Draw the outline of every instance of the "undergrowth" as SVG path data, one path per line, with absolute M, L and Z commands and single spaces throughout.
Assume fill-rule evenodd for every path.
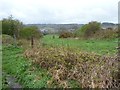
M 117 60 L 116 56 L 112 57 L 108 56 L 103 56 L 93 53 L 82 52 L 78 50 L 79 51 L 75 50 L 73 52 L 71 48 L 67 49 L 62 47 L 57 48 L 51 47 L 52 48 L 42 47 L 38 47 L 40 48 L 35 48 L 26 50 L 25 53 L 24 53 L 26 57 L 31 59 L 33 64 L 35 64 L 42 68 L 44 68 L 48 70 L 50 75 L 52 76 L 51 81 L 50 79 L 47 83 L 48 87 L 60 87 L 69 88 L 70 82 L 72 83 L 72 82 L 77 83 L 78 87 L 87 88 L 85 87 L 92 88 L 114 88 L 119 87 L 119 83 L 117 83 L 116 77 L 115 75 L 118 71 L 118 58 Z M 73 85 L 75 84 L 71 84 Z M 72 80 L 74 81 L 71 81 Z
M 17 78 L 18 82 L 22 85 L 27 88 L 62 88 L 60 87 L 69 88 L 87 88 L 85 87 L 92 88 L 116 88 L 120 87 L 118 82 L 116 78 L 117 78 L 116 73 L 118 73 L 118 60 L 116 56 L 111 57 L 109 56 L 102 56 L 98 54 L 85 52 L 78 50 L 77 50 L 70 48 L 58 47 L 60 48 L 50 47 L 46 47 L 40 46 L 32 49 L 30 48 L 25 51 L 25 53 L 23 48 L 11 46 L 3 46 L 3 63 L 2 67 L 3 71 Z M 5 86 L 3 83 L 3 87 Z M 23 56 L 23 51 L 24 53 L 24 55 Z

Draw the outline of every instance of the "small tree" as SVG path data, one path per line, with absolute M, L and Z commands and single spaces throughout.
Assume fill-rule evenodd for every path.
M 38 27 L 34 26 L 25 26 L 20 32 L 20 38 L 21 38 L 25 39 L 30 40 L 32 49 L 34 46 L 34 40 L 35 38 L 38 39 L 41 37 L 42 37 L 42 33 L 39 31 Z
M 2 34 L 6 34 L 11 36 L 13 37 L 16 36 L 14 37 L 19 38 L 19 32 L 21 28 L 22 30 L 23 24 L 23 23 L 16 19 L 13 19 L 12 15 L 7 18 L 4 18 L 2 21 Z
M 95 33 L 101 29 L 100 23 L 99 23 L 95 21 L 93 22 L 88 22 L 90 23 L 86 25 L 85 32 L 84 31 L 85 37 L 90 37 L 94 35 Z
M 43 35 L 42 34 L 39 30 L 38 27 L 34 26 L 25 26 L 20 32 L 20 37 L 23 38 L 27 39 L 31 39 L 31 37 L 38 38 L 39 38 Z
M 94 22 L 90 22 L 87 24 L 83 25 L 80 29 L 76 31 L 76 34 L 83 37 L 88 38 L 92 37 L 95 33 L 101 29 L 101 24 L 99 22 L 93 21 Z

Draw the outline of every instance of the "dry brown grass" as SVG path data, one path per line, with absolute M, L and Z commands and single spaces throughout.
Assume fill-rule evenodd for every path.
M 118 34 L 117 30 L 118 31 L 117 29 L 104 29 L 106 30 L 101 30 L 97 32 L 93 35 L 93 38 L 104 39 L 117 38 Z
M 2 44 L 5 45 L 14 44 L 14 40 L 12 36 L 4 34 L 3 33 L 0 37 L 1 41 L 2 39 Z
M 17 40 L 17 45 L 22 47 L 26 49 L 31 48 L 31 40 L 24 39 L 21 39 Z M 36 39 L 34 39 L 34 47 L 38 47 L 41 46 L 40 40 Z
M 32 59 L 33 64 L 39 65 L 42 68 L 46 68 L 51 75 L 52 75 L 52 79 L 49 81 L 48 82 L 48 86 L 50 87 L 54 84 L 56 84 L 58 88 L 59 87 L 69 87 L 68 82 L 68 80 L 74 80 L 79 82 L 79 86 L 83 88 L 89 87 L 90 88 L 116 88 L 120 87 L 115 75 L 118 73 L 118 61 L 116 57 L 101 56 L 93 53 L 82 52 L 78 51 L 77 50 L 73 52 L 72 49 L 67 49 L 62 47 L 56 48 L 50 48 L 42 47 L 42 46 L 38 48 L 29 49 L 25 51 L 24 55 L 28 58 Z

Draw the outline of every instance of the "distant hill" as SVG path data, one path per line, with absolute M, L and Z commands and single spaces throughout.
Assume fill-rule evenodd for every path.
M 117 28 L 118 24 L 111 23 L 105 22 L 103 23 L 102 24 L 102 28 Z
M 48 28 L 61 29 L 75 29 L 80 27 L 84 25 L 85 24 L 27 24 L 27 26 L 31 26 L 34 25 L 38 27 L 39 28 L 45 28 L 48 27 L 46 28 L 50 27 Z
M 27 24 L 27 26 L 34 26 L 34 25 L 38 27 L 41 31 L 55 32 L 64 31 L 62 30 L 67 31 L 73 31 L 79 28 L 85 24 Z
M 85 24 L 26 24 L 26 26 L 36 26 L 42 31 L 52 32 L 56 32 L 63 31 L 63 30 L 66 31 L 73 31 L 83 26 Z M 117 24 L 105 22 L 101 24 L 103 26 L 101 27 L 105 29 L 106 28 L 116 28 L 117 26 Z

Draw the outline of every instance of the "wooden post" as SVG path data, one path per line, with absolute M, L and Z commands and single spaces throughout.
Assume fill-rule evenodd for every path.
M 31 37 L 31 45 L 32 49 L 34 46 L 34 40 L 32 35 Z
M 17 43 L 16 36 L 14 33 L 14 46 L 17 47 Z
M 55 38 L 54 34 L 53 36 L 53 40 Z

